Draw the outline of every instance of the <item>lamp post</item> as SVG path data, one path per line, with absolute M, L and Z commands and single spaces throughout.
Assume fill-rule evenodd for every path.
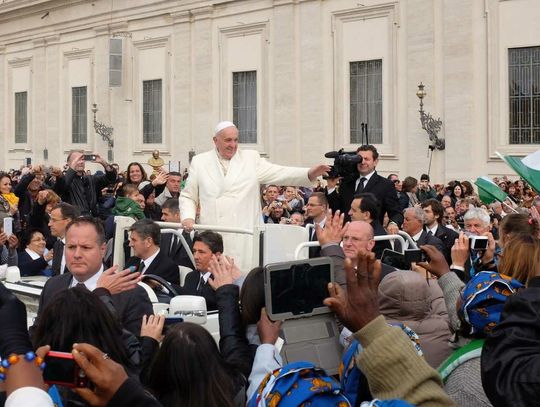
M 98 122 L 96 118 L 96 114 L 98 111 L 97 105 L 98 104 L 94 103 L 92 108 L 94 129 L 96 133 L 100 135 L 105 142 L 106 140 L 108 147 L 108 161 L 111 162 L 113 161 L 113 153 L 114 141 L 112 137 L 113 131 L 114 131 L 113 127 L 107 127 L 104 123 Z
M 428 134 L 430 140 L 432 144 L 429 147 L 431 151 L 436 150 L 445 150 L 445 140 L 437 136 L 441 128 L 442 124 L 441 118 L 434 119 L 430 113 L 426 113 L 423 108 L 423 100 L 427 93 L 424 89 L 425 85 L 421 82 L 418 86 L 418 91 L 415 93 L 420 100 L 420 110 L 419 110 L 422 127 Z

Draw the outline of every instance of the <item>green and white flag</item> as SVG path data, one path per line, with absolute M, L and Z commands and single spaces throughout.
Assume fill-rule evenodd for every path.
M 490 204 L 496 201 L 503 202 L 507 199 L 508 195 L 497 185 L 490 179 L 486 175 L 478 178 L 474 183 L 478 188 L 479 196 L 482 202 L 486 204 Z
M 497 152 L 496 154 L 502 159 L 516 172 L 538 193 L 540 193 L 540 150 L 527 156 L 522 159 L 514 156 L 504 156 Z

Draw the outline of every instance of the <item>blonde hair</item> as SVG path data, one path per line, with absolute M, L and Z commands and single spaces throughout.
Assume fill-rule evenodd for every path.
M 540 258 L 540 239 L 535 236 L 528 234 L 515 234 L 505 245 L 504 250 L 500 257 L 498 268 L 499 272 L 514 278 L 527 286 L 531 278 L 534 277 L 539 266 Z

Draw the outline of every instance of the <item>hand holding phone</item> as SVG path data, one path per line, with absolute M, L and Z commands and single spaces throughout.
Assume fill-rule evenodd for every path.
M 84 161 L 90 161 L 92 162 L 96 160 L 96 155 L 94 154 L 85 154 L 84 157 Z

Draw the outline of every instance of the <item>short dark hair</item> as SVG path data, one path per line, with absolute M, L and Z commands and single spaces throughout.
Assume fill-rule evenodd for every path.
M 379 201 L 373 193 L 369 193 L 361 193 L 354 195 L 354 199 L 361 199 L 359 207 L 362 212 L 369 212 L 371 219 L 375 220 L 379 218 Z
M 61 202 L 54 206 L 52 210 L 54 210 L 59 209 L 61 214 L 64 219 L 68 219 L 73 220 L 79 216 L 80 216 L 80 211 L 78 207 L 64 202 Z
M 373 156 L 374 161 L 375 160 L 378 159 L 379 155 L 379 154 L 375 146 L 368 144 L 366 145 L 361 145 L 357 150 L 357 152 L 364 151 L 371 151 Z
M 207 230 L 200 233 L 195 236 L 192 243 L 199 242 L 203 243 L 208 246 L 210 250 L 213 254 L 218 253 L 223 253 L 224 249 L 223 240 L 222 236 L 219 233 Z
M 430 206 L 435 216 L 438 216 L 437 221 L 440 225 L 442 222 L 444 214 L 444 209 L 440 201 L 439 201 L 435 199 L 427 199 L 421 203 L 421 207 L 424 209 Z
M 179 213 L 179 200 L 176 198 L 169 198 L 162 204 L 161 208 L 170 210 L 173 214 Z
M 429 182 L 430 180 L 430 178 L 428 174 L 422 174 L 420 178 L 421 181 L 426 180 Z
M 181 175 L 180 173 L 176 171 L 172 171 L 167 174 L 170 176 L 175 176 L 182 177 L 182 173 Z
M 313 192 L 310 197 L 316 197 L 319 203 L 322 205 L 328 206 L 328 200 L 324 192 Z
M 140 219 L 131 226 L 129 230 L 131 232 L 136 232 L 142 239 L 151 238 L 154 244 L 159 245 L 160 243 L 161 234 L 160 227 L 153 220 L 149 219 Z
M 391 173 L 387 176 L 387 180 L 388 178 L 390 181 L 391 177 L 392 177 L 394 176 L 398 178 L 399 180 L 399 178 L 398 174 L 392 173 Z
M 102 221 L 100 219 L 87 216 L 80 216 L 82 217 L 77 217 L 71 220 L 66 227 L 66 237 L 70 228 L 74 226 L 79 226 L 88 225 L 92 226 L 95 230 L 97 234 L 97 240 L 100 245 L 106 243 L 105 233 Z

